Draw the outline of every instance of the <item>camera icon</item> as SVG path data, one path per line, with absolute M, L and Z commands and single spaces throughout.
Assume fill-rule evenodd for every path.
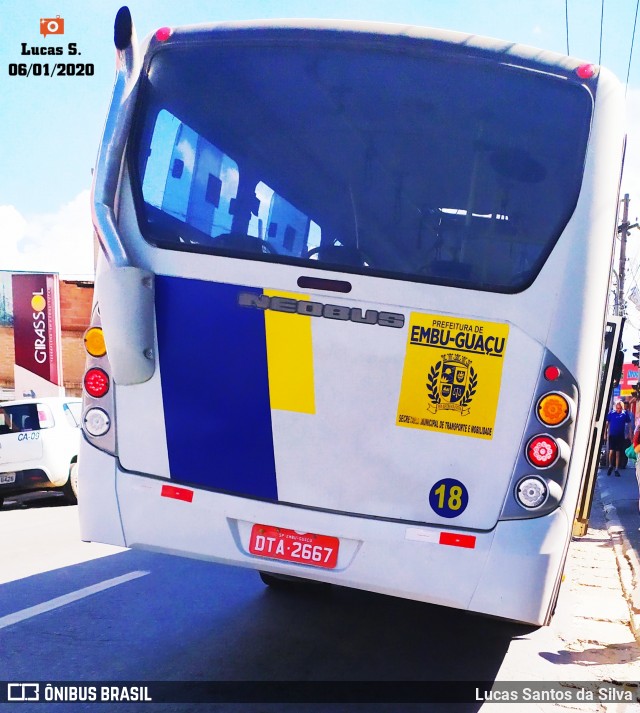
M 64 34 L 64 19 L 58 15 L 54 18 L 40 18 L 40 34 L 46 37 L 48 34 Z

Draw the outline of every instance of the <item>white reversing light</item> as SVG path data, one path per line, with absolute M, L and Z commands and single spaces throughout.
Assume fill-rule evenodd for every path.
M 528 509 L 532 509 L 537 508 L 544 504 L 547 499 L 549 492 L 546 483 L 540 478 L 530 476 L 521 480 L 516 487 L 516 496 L 519 504 Z
M 96 437 L 105 435 L 109 431 L 111 424 L 108 414 L 103 410 L 99 408 L 89 408 L 84 416 L 84 426 L 86 431 L 92 436 Z

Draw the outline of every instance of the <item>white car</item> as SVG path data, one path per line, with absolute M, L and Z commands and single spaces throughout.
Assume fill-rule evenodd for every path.
M 81 398 L 48 397 L 44 398 L 0 402 L 0 508 L 7 497 L 40 490 L 53 489 L 61 490 L 69 502 L 76 503 L 78 494 L 77 475 L 77 462 L 81 433 L 79 426 L 81 419 Z

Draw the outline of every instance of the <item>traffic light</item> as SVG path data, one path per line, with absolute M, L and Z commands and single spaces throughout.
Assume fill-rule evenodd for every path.
M 640 366 L 640 344 L 636 345 L 634 345 L 633 350 L 633 355 L 632 364 L 636 366 Z

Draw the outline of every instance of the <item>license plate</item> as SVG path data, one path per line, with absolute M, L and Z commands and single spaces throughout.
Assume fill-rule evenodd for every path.
M 337 563 L 339 544 L 339 539 L 335 537 L 309 533 L 302 533 L 295 531 L 267 525 L 255 524 L 252 529 L 249 546 L 250 553 L 263 557 L 331 569 L 336 567 Z
M 0 474 L 0 484 L 7 484 L 14 483 L 16 479 L 16 474 L 14 473 L 4 473 Z

